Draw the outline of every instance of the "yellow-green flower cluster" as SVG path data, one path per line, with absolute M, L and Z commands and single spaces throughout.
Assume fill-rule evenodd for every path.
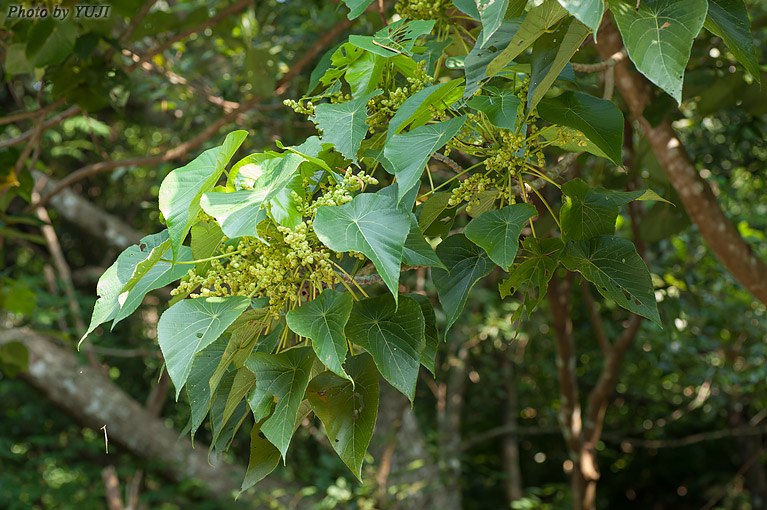
M 173 295 L 189 293 L 191 298 L 214 296 L 228 296 L 269 297 L 270 313 L 277 316 L 286 308 L 293 308 L 300 298 L 301 291 L 307 284 L 317 289 L 333 286 L 341 281 L 333 268 L 332 257 L 336 254 L 321 243 L 313 230 L 313 222 L 317 209 L 322 206 L 338 206 L 350 201 L 353 193 L 368 184 L 378 184 L 376 179 L 361 172 L 355 174 L 348 168 L 341 182 L 324 188 L 314 200 L 294 194 L 298 209 L 305 218 L 292 228 L 274 224 L 267 227 L 262 235 L 263 239 L 252 237 L 241 237 L 236 247 L 230 245 L 219 250 L 218 254 L 229 256 L 211 260 L 207 271 L 200 275 L 191 270 L 172 293 Z M 351 256 L 360 256 L 354 252 Z
M 367 123 L 370 127 L 369 129 L 372 133 L 376 127 L 386 127 L 391 119 L 404 102 L 411 96 L 427 86 L 432 84 L 433 78 L 426 72 L 425 63 L 423 61 L 418 63 L 413 77 L 407 77 L 408 86 L 399 87 L 372 98 L 368 103 L 368 107 L 370 114 L 367 119 Z
M 460 183 L 457 187 L 452 190 L 452 194 L 448 201 L 448 207 L 454 207 L 463 202 L 467 202 L 467 212 L 470 212 L 471 208 L 479 204 L 480 200 L 480 193 L 490 190 L 495 184 L 493 179 L 485 175 L 479 173 L 475 173 Z
M 406 18 L 420 20 L 425 20 L 438 19 L 443 14 L 445 10 L 450 4 L 450 0 L 400 0 L 395 6 L 395 10 L 401 17 Z
M 315 114 L 315 105 L 309 100 L 302 98 L 301 100 L 297 101 L 290 99 L 284 99 L 283 104 L 291 108 L 294 112 L 311 116 Z

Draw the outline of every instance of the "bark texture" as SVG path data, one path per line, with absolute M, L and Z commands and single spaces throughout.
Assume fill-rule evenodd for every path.
M 767 264 L 756 256 L 741 236 L 735 226 L 724 214 L 709 185 L 698 172 L 668 119 L 654 127 L 643 116 L 644 109 L 651 101 L 650 84 L 641 74 L 629 68 L 626 59 L 615 66 L 615 78 L 617 87 L 629 108 L 632 116 L 636 119 L 669 180 L 679 195 L 689 215 L 716 256 L 735 278 L 762 303 L 767 304 Z M 597 49 L 602 59 L 607 59 L 619 52 L 623 46 L 620 34 L 614 25 L 606 23 L 599 33 Z
M 238 491 L 245 472 L 243 467 L 221 463 L 214 467 L 208 463 L 208 446 L 197 442 L 195 449 L 188 438 L 178 438 L 178 431 L 168 428 L 162 419 L 158 418 L 118 387 L 98 370 L 81 364 L 72 351 L 58 346 L 48 337 L 26 328 L 19 328 L 0 332 L 0 345 L 13 341 L 23 342 L 29 352 L 29 370 L 19 376 L 81 423 L 97 430 L 105 425 L 109 440 L 119 444 L 140 458 L 158 460 L 166 464 L 168 477 L 178 481 L 191 478 L 200 480 L 207 486 L 211 494 L 222 499 L 230 499 Z M 287 485 L 274 480 L 266 479 L 259 484 L 259 490 L 290 489 Z

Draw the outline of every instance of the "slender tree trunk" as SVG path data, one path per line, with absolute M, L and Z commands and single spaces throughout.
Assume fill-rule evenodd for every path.
M 746 486 L 749 492 L 753 510 L 767 510 L 767 469 L 762 461 L 757 460 L 751 464 L 745 473 Z M 753 435 L 735 435 L 734 440 L 736 448 L 741 458 L 741 462 L 746 463 L 754 454 L 762 449 L 761 436 Z M 729 411 L 729 421 L 733 428 L 749 427 L 748 419 L 741 403 L 737 401 Z
M 519 444 L 517 420 L 518 410 L 518 401 L 516 387 L 514 361 L 511 357 L 513 350 L 509 349 L 508 354 L 503 359 L 502 371 L 506 396 L 506 405 L 504 411 L 504 424 L 510 432 L 503 437 L 503 458 L 505 471 L 508 476 L 505 486 L 508 503 L 520 500 L 524 495 L 522 477 L 520 466 Z
M 437 465 L 429 452 L 419 424 L 407 398 L 382 380 L 379 404 L 379 412 L 372 444 L 370 450 L 378 466 L 377 481 L 379 485 L 380 508 L 388 510 L 407 510 L 446 509 L 450 507 Z M 394 485 L 398 487 L 401 499 L 391 497 L 388 493 L 388 488 Z
M 632 115 L 636 119 L 669 180 L 679 195 L 691 219 L 697 226 L 703 238 L 720 261 L 737 280 L 761 302 L 767 304 L 767 264 L 756 255 L 740 235 L 736 227 L 724 214 L 708 183 L 701 177 L 679 139 L 669 119 L 665 119 L 655 127 L 643 116 L 644 109 L 650 104 L 651 98 L 649 83 L 640 73 L 630 70 L 625 59 L 615 66 L 615 82 Z M 623 46 L 619 30 L 611 23 L 606 23 L 600 31 L 596 48 L 603 59 L 607 59 L 619 52 Z

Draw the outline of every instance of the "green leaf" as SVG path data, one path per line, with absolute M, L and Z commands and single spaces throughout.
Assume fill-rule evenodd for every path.
M 200 210 L 200 200 L 203 194 L 213 189 L 228 162 L 247 136 L 247 131 L 242 130 L 229 133 L 221 146 L 207 150 L 190 163 L 169 173 L 162 182 L 159 193 L 159 207 L 167 223 L 174 259 L 176 259 L 180 247 L 194 223 Z
M 558 0 L 559 4 L 564 8 L 579 21 L 588 27 L 595 34 L 595 38 L 604 13 L 604 0 Z
M 460 129 L 466 120 L 466 116 L 452 118 L 447 121 L 419 127 L 407 133 L 395 135 L 385 144 L 384 155 L 391 163 L 399 186 L 397 203 L 419 182 L 427 161 L 432 154 L 444 146 Z
M 693 41 L 703 26 L 708 7 L 707 0 L 643 0 L 636 10 L 634 1 L 616 0 L 608 0 L 629 56 L 641 73 L 680 103 L 684 72 L 690 57 Z
M 615 231 L 615 224 L 620 206 L 635 200 L 664 200 L 651 190 L 640 190 L 624 192 L 609 190 L 602 188 L 590 188 L 588 184 L 579 177 L 566 183 L 562 187 L 562 191 L 567 197 L 560 211 L 560 222 L 562 226 L 562 241 L 575 240 L 587 240 L 598 235 L 612 235 Z
M 536 307 L 546 296 L 548 282 L 554 274 L 559 261 L 560 254 L 564 247 L 562 240 L 558 238 L 550 238 L 538 240 L 529 235 L 522 242 L 523 252 L 530 255 L 525 255 L 522 261 L 515 265 L 509 272 L 509 278 L 499 284 L 499 291 L 502 299 L 514 294 L 523 284 L 527 287 L 524 300 L 524 306 L 529 316 Z M 533 296 L 533 290 L 537 289 L 537 296 Z M 522 312 L 522 306 L 518 310 L 520 317 Z
M 164 357 L 169 375 L 176 388 L 176 398 L 177 398 L 189 375 L 194 356 L 217 339 L 232 322 L 248 307 L 250 300 L 242 296 L 222 297 L 212 297 L 182 300 L 165 311 L 158 322 L 157 331 L 159 344 Z
M 453 5 L 462 12 L 468 16 L 478 21 L 480 18 L 479 12 L 477 8 L 476 0 L 453 0 Z
M 361 471 L 364 458 L 373 433 L 377 416 L 379 396 L 379 377 L 372 358 L 369 354 L 363 353 L 348 359 L 346 366 L 353 383 L 330 372 L 325 372 L 313 378 L 307 389 L 307 398 L 315 414 L 319 417 L 323 424 L 330 443 L 339 456 L 357 478 L 361 480 Z
M 356 196 L 350 203 L 339 206 L 325 206 L 318 208 L 313 225 L 319 240 L 332 250 L 338 252 L 353 251 L 360 252 L 372 260 L 382 278 L 394 296 L 397 295 L 403 247 L 409 231 L 410 223 L 408 213 L 387 197 L 379 194 L 364 193 Z
M 209 410 L 212 396 L 210 386 L 210 381 L 225 351 L 227 340 L 223 336 L 195 355 L 186 385 L 186 390 L 191 409 L 190 423 L 192 441 L 197 430 L 202 423 Z
M 565 151 L 576 153 L 586 152 L 605 159 L 611 159 L 597 145 L 587 138 L 584 134 L 577 130 L 562 125 L 561 128 L 566 139 L 563 142 L 558 133 L 550 130 L 541 130 L 541 135 L 553 146 L 558 147 Z
M 270 212 L 272 217 L 277 224 L 292 229 L 303 221 L 303 216 L 299 209 L 300 201 L 304 199 L 307 191 L 304 187 L 304 178 L 299 171 L 281 190 L 280 189 L 270 201 L 271 207 Z M 294 198 L 293 192 L 298 197 Z
M 241 493 L 250 488 L 267 476 L 278 466 L 281 457 L 280 452 L 261 432 L 261 426 L 265 420 L 253 425 L 250 435 L 250 449 L 248 467 L 241 488 Z
M 620 306 L 632 312 L 652 320 L 661 326 L 660 319 L 655 300 L 652 281 L 648 270 L 631 241 L 618 237 L 605 235 L 596 237 L 588 241 L 568 241 L 561 258 L 562 262 L 569 270 L 580 272 L 586 279 L 595 284 L 600 293 L 605 297 L 613 300 Z
M 460 99 L 464 92 L 462 79 L 455 79 L 447 82 L 431 85 L 417 92 L 405 100 L 389 123 L 387 133 L 387 141 L 394 135 L 407 128 L 413 129 L 424 125 L 442 111 Z
M 194 260 L 204 259 L 212 256 L 221 243 L 225 236 L 219 225 L 215 222 L 199 222 L 192 226 L 190 231 L 191 237 L 191 241 L 190 246 Z M 204 275 L 210 267 L 211 262 L 205 262 L 195 264 L 195 270 L 198 275 Z
M 237 373 L 233 371 L 228 373 L 222 382 L 215 395 L 211 406 L 209 423 L 210 422 L 212 437 L 209 453 L 215 449 L 216 459 L 220 458 L 221 453 L 228 449 L 236 433 L 246 418 L 249 413 L 247 403 L 241 400 L 230 414 L 231 415 L 224 420 L 226 407 L 234 382 Z M 235 419 L 228 419 L 232 417 Z
M 465 228 L 465 234 L 468 239 L 486 251 L 491 260 L 506 271 L 513 263 L 518 249 L 520 233 L 526 222 L 537 214 L 536 208 L 532 204 L 521 203 L 510 205 L 498 210 L 490 210 L 471 221 Z
M 407 294 L 407 296 L 415 300 L 419 305 L 425 321 L 425 342 L 424 349 L 421 356 L 421 364 L 429 370 L 435 376 L 435 363 L 437 351 L 439 343 L 439 335 L 436 323 L 436 314 L 430 300 L 426 296 L 419 294 Z
M 708 0 L 708 14 L 704 25 L 708 30 L 722 39 L 736 58 L 754 78 L 758 82 L 760 82 L 760 72 L 753 38 L 750 27 L 750 21 L 744 0 Z
M 277 447 L 284 459 L 291 440 L 300 405 L 305 393 L 310 378 L 312 365 L 315 359 L 310 347 L 290 349 L 276 354 L 254 353 L 246 360 L 245 366 L 256 374 L 257 382 L 248 402 L 257 422 L 269 416 L 262 424 L 261 431 L 272 444 Z M 274 411 L 270 414 L 275 398 Z
M 316 107 L 314 120 L 317 124 L 319 129 L 323 131 L 322 138 L 322 143 L 330 143 L 334 145 L 335 149 L 348 159 L 356 161 L 356 154 L 367 132 L 367 103 L 371 98 L 381 94 L 381 90 L 377 89 L 369 94 L 346 102 L 334 104 L 330 103 L 323 103 Z
M 278 158 L 272 158 L 261 161 L 257 171 L 255 162 L 249 163 L 239 168 L 238 178 L 245 172 L 260 173 L 253 183 L 253 189 L 236 191 L 231 193 L 213 192 L 204 193 L 200 203 L 205 212 L 216 218 L 224 233 L 230 238 L 245 236 L 258 237 L 257 227 L 266 217 L 266 212 L 261 206 L 272 199 L 283 189 L 288 185 L 296 173 L 299 166 L 305 159 L 300 156 L 289 152 L 282 157 Z M 249 167 L 251 163 L 254 167 Z
M 27 35 L 26 57 L 36 68 L 40 68 L 61 63 L 72 53 L 75 47 L 77 32 L 73 21 L 69 18 L 62 20 L 55 20 L 51 17 L 39 19 L 31 26 Z
M 347 15 L 347 19 L 351 20 L 356 18 L 363 14 L 367 8 L 374 0 L 343 0 L 344 4 L 351 10 Z
M 27 58 L 25 52 L 26 45 L 23 43 L 15 43 L 8 46 L 5 53 L 5 59 L 3 67 L 6 73 L 10 75 L 14 75 L 30 73 L 34 70 L 34 66 L 32 64 Z
M 14 378 L 20 373 L 28 371 L 29 365 L 29 353 L 25 344 L 19 341 L 12 341 L 0 345 L 0 373 L 10 378 Z
M 511 130 L 515 130 L 518 108 L 521 102 L 520 98 L 512 92 L 508 91 L 498 91 L 498 95 L 487 96 L 483 95 L 478 95 L 471 98 L 467 104 L 473 108 L 484 113 L 490 123 L 499 128 Z
M 410 230 L 403 248 L 402 260 L 406 265 L 413 266 L 424 266 L 439 267 L 446 269 L 440 259 L 438 258 L 430 244 L 426 240 L 422 232 L 414 215 L 411 214 Z
M 508 0 L 476 0 L 477 8 L 482 26 L 482 45 L 486 44 L 492 35 L 497 31 L 501 24 L 506 13 L 508 4 Z
M 553 31 L 545 34 L 536 41 L 534 45 L 531 60 L 531 72 L 527 107 L 530 111 L 535 108 L 558 77 L 569 61 L 589 34 L 589 30 L 585 25 L 570 17 Z
M 349 42 L 357 47 L 387 58 L 403 54 L 410 57 L 416 38 L 430 33 L 434 25 L 434 20 L 424 20 L 408 21 L 401 19 L 390 24 L 380 30 L 373 36 L 350 35 Z
M 432 279 L 438 292 L 439 300 L 445 312 L 447 319 L 446 333 L 455 322 L 463 309 L 473 286 L 492 271 L 494 264 L 481 248 L 471 242 L 462 234 L 456 234 L 445 239 L 436 249 L 437 254 L 449 271 L 436 268 L 432 269 Z
M 513 39 L 516 33 L 523 21 L 523 18 L 503 20 L 499 28 L 485 44 L 480 43 L 484 39 L 481 33 L 472 49 L 464 60 L 464 64 L 466 79 L 466 85 L 464 95 L 465 98 L 472 96 L 480 87 L 480 82 L 490 76 L 487 73 L 487 66 L 501 53 L 501 49 L 506 47 Z
M 539 37 L 567 15 L 567 11 L 560 6 L 557 0 L 546 0 L 545 2 L 533 8 L 527 13 L 518 29 L 503 51 L 496 55 L 486 67 L 486 76 L 492 77 L 502 70 L 506 65 L 519 55 Z
M 371 354 L 380 373 L 389 383 L 413 401 L 421 357 L 425 344 L 425 324 L 423 315 L 419 304 L 411 298 L 404 295 L 400 297 L 398 305 L 392 296 L 386 294 L 376 298 L 365 299 L 354 303 L 351 315 L 346 325 L 345 332 L 350 341 L 362 347 Z
M 538 112 L 542 119 L 553 124 L 560 124 L 580 131 L 601 150 L 617 165 L 622 165 L 621 159 L 623 138 L 624 120 L 620 109 L 611 101 L 601 99 L 585 93 L 573 91 L 568 91 L 555 98 L 549 98 L 542 100 L 538 106 Z
M 364 95 L 373 94 L 383 73 L 386 61 L 382 56 L 369 52 L 364 52 L 360 57 L 348 65 L 344 77 L 349 84 L 351 89 L 352 97 L 359 98 Z M 323 104 L 317 106 L 325 106 Z
M 25 283 L 21 281 L 9 278 L 2 278 L 0 281 L 0 309 L 5 311 L 24 316 L 31 317 L 35 310 L 37 303 L 37 297 L 34 291 Z
M 79 342 L 81 342 L 100 325 L 112 319 L 116 322 L 129 315 L 138 307 L 146 293 L 169 284 L 187 274 L 188 267 L 157 261 L 129 291 L 124 291 L 125 286 L 134 276 L 139 265 L 145 262 L 155 252 L 157 247 L 164 245 L 168 238 L 167 231 L 143 237 L 138 244 L 130 246 L 120 254 L 114 264 L 103 273 L 97 285 L 97 293 L 99 297 L 94 307 L 89 327 Z M 189 248 L 183 247 L 179 254 L 179 260 L 185 261 L 192 260 Z
M 351 312 L 353 299 L 349 292 L 340 292 L 330 289 L 326 289 L 317 298 L 302 305 L 288 312 L 286 319 L 291 330 L 297 334 L 311 339 L 313 348 L 319 360 L 330 370 L 342 378 L 351 379 L 344 370 L 342 366 L 346 358 L 347 344 L 344 334 L 344 328 Z
M 430 196 L 422 206 L 418 219 L 419 227 L 425 231 L 436 221 L 441 217 L 444 216 L 444 212 L 448 207 L 449 201 L 452 196 L 452 192 L 439 192 Z

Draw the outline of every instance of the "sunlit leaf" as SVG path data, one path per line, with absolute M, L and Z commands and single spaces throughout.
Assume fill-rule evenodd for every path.
M 520 232 L 528 220 L 537 214 L 536 208 L 532 204 L 520 203 L 507 206 L 498 210 L 490 210 L 471 221 L 465 228 L 465 234 L 468 239 L 485 250 L 490 259 L 505 270 L 513 263 L 518 249 Z

